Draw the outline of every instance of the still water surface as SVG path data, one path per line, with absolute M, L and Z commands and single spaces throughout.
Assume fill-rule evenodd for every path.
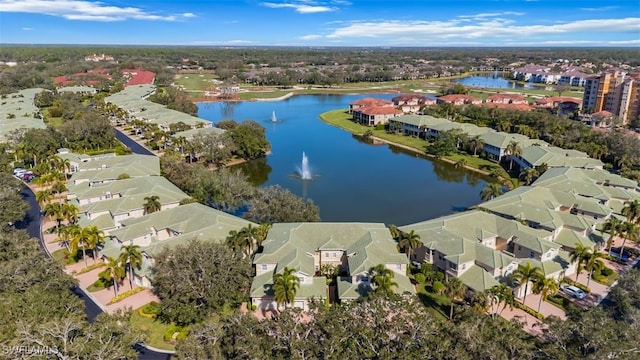
M 348 104 L 360 98 L 369 97 L 391 99 L 395 94 L 376 94 L 372 95 L 300 95 L 278 102 L 224 102 L 199 104 L 199 117 L 215 122 L 226 119 L 233 119 L 239 122 L 249 119 L 260 123 L 267 129 L 267 137 L 272 145 L 272 154 L 264 158 L 239 165 L 255 185 L 265 186 L 278 184 L 298 195 L 312 199 L 320 207 L 320 214 L 323 221 L 347 221 L 380 222 L 389 224 L 404 225 L 445 215 L 480 202 L 479 193 L 486 183 L 479 175 L 456 169 L 450 165 L 421 158 L 413 153 L 385 145 L 371 145 L 358 140 L 346 131 L 329 125 L 318 119 L 318 115 L 329 110 L 348 108 Z M 298 173 L 304 151 L 307 156 L 313 177 L 312 181 L 302 181 Z M 272 120 L 275 111 L 276 122 Z
M 471 76 L 459 79 L 455 82 L 470 87 L 488 88 L 497 89 L 546 89 L 548 88 L 540 85 L 541 84 L 525 83 L 526 84 L 519 83 L 503 78 L 498 75 L 490 75 L 482 76 Z

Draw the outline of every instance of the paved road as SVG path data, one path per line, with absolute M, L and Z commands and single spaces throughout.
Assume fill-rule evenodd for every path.
M 43 253 L 45 253 L 40 232 L 40 209 L 33 193 L 27 186 L 21 192 L 22 197 L 29 203 L 30 207 L 26 217 L 23 221 L 16 223 L 16 228 L 26 230 L 29 236 L 40 239 L 40 244 L 43 249 Z M 89 321 L 94 321 L 97 316 L 102 312 L 100 308 L 89 297 L 84 294 L 82 290 L 76 287 L 70 290 L 85 302 L 85 312 Z M 139 354 L 138 360 L 167 360 L 171 358 L 171 355 L 152 351 L 138 345 L 135 347 Z
M 147 155 L 155 155 L 155 154 L 136 142 L 131 139 L 119 130 L 115 128 L 116 132 L 116 138 L 120 141 L 126 146 L 130 148 L 132 152 L 136 154 Z

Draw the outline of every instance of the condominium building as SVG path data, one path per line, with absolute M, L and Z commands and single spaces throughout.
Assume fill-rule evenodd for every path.
M 606 72 L 598 76 L 588 78 L 585 83 L 585 90 L 583 98 L 583 110 L 589 110 L 594 113 L 602 111 L 608 111 L 621 119 L 623 124 L 627 124 L 632 119 L 639 115 L 640 92 L 638 90 L 638 84 L 640 81 L 640 74 L 637 73 L 631 74 L 619 71 Z

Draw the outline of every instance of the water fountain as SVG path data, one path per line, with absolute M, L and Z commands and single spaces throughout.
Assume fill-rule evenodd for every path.
M 298 169 L 299 174 L 302 180 L 311 180 L 312 176 L 311 171 L 309 167 L 308 158 L 305 153 L 304 151 L 302 154 L 302 160 L 301 165 Z
M 272 112 L 272 117 L 271 121 L 274 122 L 274 123 L 278 121 L 276 115 L 275 111 Z

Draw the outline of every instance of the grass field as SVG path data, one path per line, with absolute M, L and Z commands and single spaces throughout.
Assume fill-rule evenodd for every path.
M 132 328 L 137 329 L 146 334 L 145 344 L 159 349 L 168 350 L 175 350 L 175 346 L 164 341 L 164 333 L 172 326 L 169 324 L 164 324 L 153 318 L 148 318 L 140 316 L 138 312 L 134 310 L 131 315 L 129 324 Z
M 208 88 L 215 84 L 213 84 L 212 80 L 215 79 L 215 76 L 211 74 L 181 74 L 176 76 L 175 80 L 175 84 L 183 86 L 186 90 L 190 90 L 203 91 Z
M 420 283 L 416 285 L 416 287 L 418 296 L 429 312 L 437 318 L 444 319 L 448 319 L 450 309 L 451 301 L 448 297 L 430 292 L 426 288 L 425 283 Z

